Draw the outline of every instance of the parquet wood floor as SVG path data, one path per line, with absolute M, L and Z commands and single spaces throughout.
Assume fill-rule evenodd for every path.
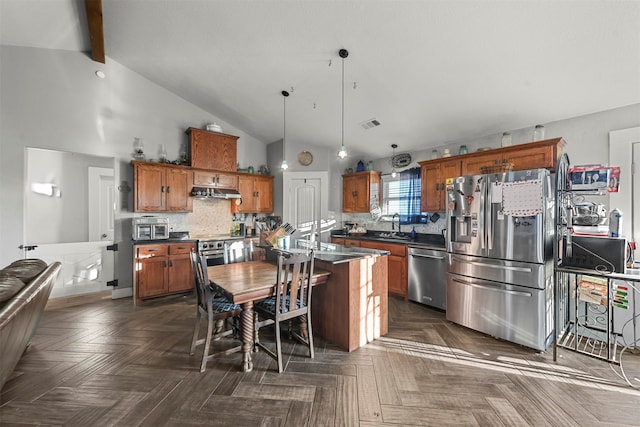
M 263 353 L 255 354 L 253 373 L 239 372 L 241 354 L 236 353 L 211 362 L 203 375 L 199 371 L 199 354 L 190 358 L 188 353 L 195 310 L 194 298 L 187 296 L 135 307 L 130 299 L 97 301 L 81 305 L 47 310 L 30 345 L 0 395 L 0 425 L 143 426 L 231 425 L 236 426 L 443 426 L 452 425 L 475 426 L 605 426 L 640 425 L 640 390 L 628 386 L 606 362 L 561 349 L 558 363 L 553 363 L 551 350 L 541 353 L 478 333 L 446 321 L 443 312 L 390 297 L 389 335 L 349 354 L 316 336 L 316 360 L 305 357 L 304 347 L 285 339 L 286 371 L 278 375 L 275 362 Z M 624 370 L 636 387 L 640 385 L 640 354 L 624 354 Z M 268 329 L 260 338 L 269 342 Z

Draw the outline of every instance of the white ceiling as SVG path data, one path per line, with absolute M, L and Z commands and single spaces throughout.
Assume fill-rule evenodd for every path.
M 106 61 L 115 60 L 236 127 L 267 143 L 283 138 L 283 89 L 294 89 L 287 101 L 287 140 L 339 148 L 341 137 L 342 60 L 337 53 L 343 47 L 351 53 L 344 63 L 345 85 L 344 103 L 345 143 L 353 153 L 365 153 L 370 158 L 389 157 L 392 143 L 398 143 L 398 152 L 426 149 L 459 139 L 482 136 L 601 111 L 640 102 L 640 1 L 516 1 L 401 1 L 355 0 L 351 1 L 199 0 L 103 0 Z M 2 44 L 86 51 L 90 50 L 83 0 L 0 0 L 0 40 Z M 366 131 L 359 124 L 374 117 L 382 124 Z

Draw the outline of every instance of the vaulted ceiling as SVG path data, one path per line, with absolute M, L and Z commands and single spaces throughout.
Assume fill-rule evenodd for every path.
M 105 61 L 114 60 L 267 144 L 283 137 L 283 88 L 292 92 L 287 101 L 287 140 L 339 148 L 342 136 L 342 70 L 344 65 L 344 141 L 349 149 L 372 158 L 389 157 L 392 143 L 399 144 L 398 152 L 425 149 L 459 139 L 487 135 L 628 105 L 640 102 L 640 1 L 459 1 L 443 0 L 405 1 L 355 0 L 349 1 L 203 0 L 103 0 Z M 2 44 L 83 51 L 91 49 L 84 0 L 0 0 L 0 40 Z M 362 123 L 376 118 L 381 125 L 364 130 Z M 350 51 L 343 63 L 337 52 L 342 47 Z

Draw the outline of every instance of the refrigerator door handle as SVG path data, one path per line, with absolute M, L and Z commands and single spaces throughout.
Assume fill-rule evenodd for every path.
M 484 253 L 486 239 L 486 235 L 488 228 L 488 224 L 485 224 L 486 207 L 487 199 L 486 183 L 485 182 L 486 176 L 484 176 L 479 179 L 480 189 L 480 208 L 478 213 L 480 217 L 479 218 L 479 235 L 481 244 L 480 247 Z
M 509 290 L 503 289 L 493 286 L 482 285 L 473 283 L 466 282 L 458 279 L 452 278 L 453 281 L 464 285 L 476 288 L 483 289 L 491 291 L 496 292 L 513 295 L 518 295 L 527 297 L 531 297 L 532 293 L 528 292 Z
M 493 210 L 492 206 L 491 189 L 491 182 L 488 182 L 488 180 L 484 180 L 483 183 L 485 187 L 484 191 L 486 195 L 486 214 L 487 216 L 486 221 L 487 247 L 490 252 L 493 249 L 492 232 L 492 218 Z
M 486 263 L 474 261 L 469 261 L 453 257 L 453 260 L 462 263 L 469 265 L 473 265 L 478 266 L 492 268 L 502 270 L 518 271 L 527 273 L 531 273 L 533 272 L 531 268 L 521 267 L 508 266 L 488 264 Z

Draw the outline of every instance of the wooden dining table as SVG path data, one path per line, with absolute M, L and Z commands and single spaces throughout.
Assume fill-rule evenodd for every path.
M 207 270 L 209 281 L 218 288 L 232 301 L 242 307 L 241 318 L 241 335 L 243 359 L 241 368 L 245 372 L 250 372 L 253 368 L 251 353 L 254 345 L 254 302 L 275 295 L 275 289 L 277 270 L 277 265 L 267 261 L 250 261 L 221 265 L 209 266 Z M 312 282 L 313 286 L 326 283 L 328 278 L 331 273 L 323 270 L 314 269 Z

